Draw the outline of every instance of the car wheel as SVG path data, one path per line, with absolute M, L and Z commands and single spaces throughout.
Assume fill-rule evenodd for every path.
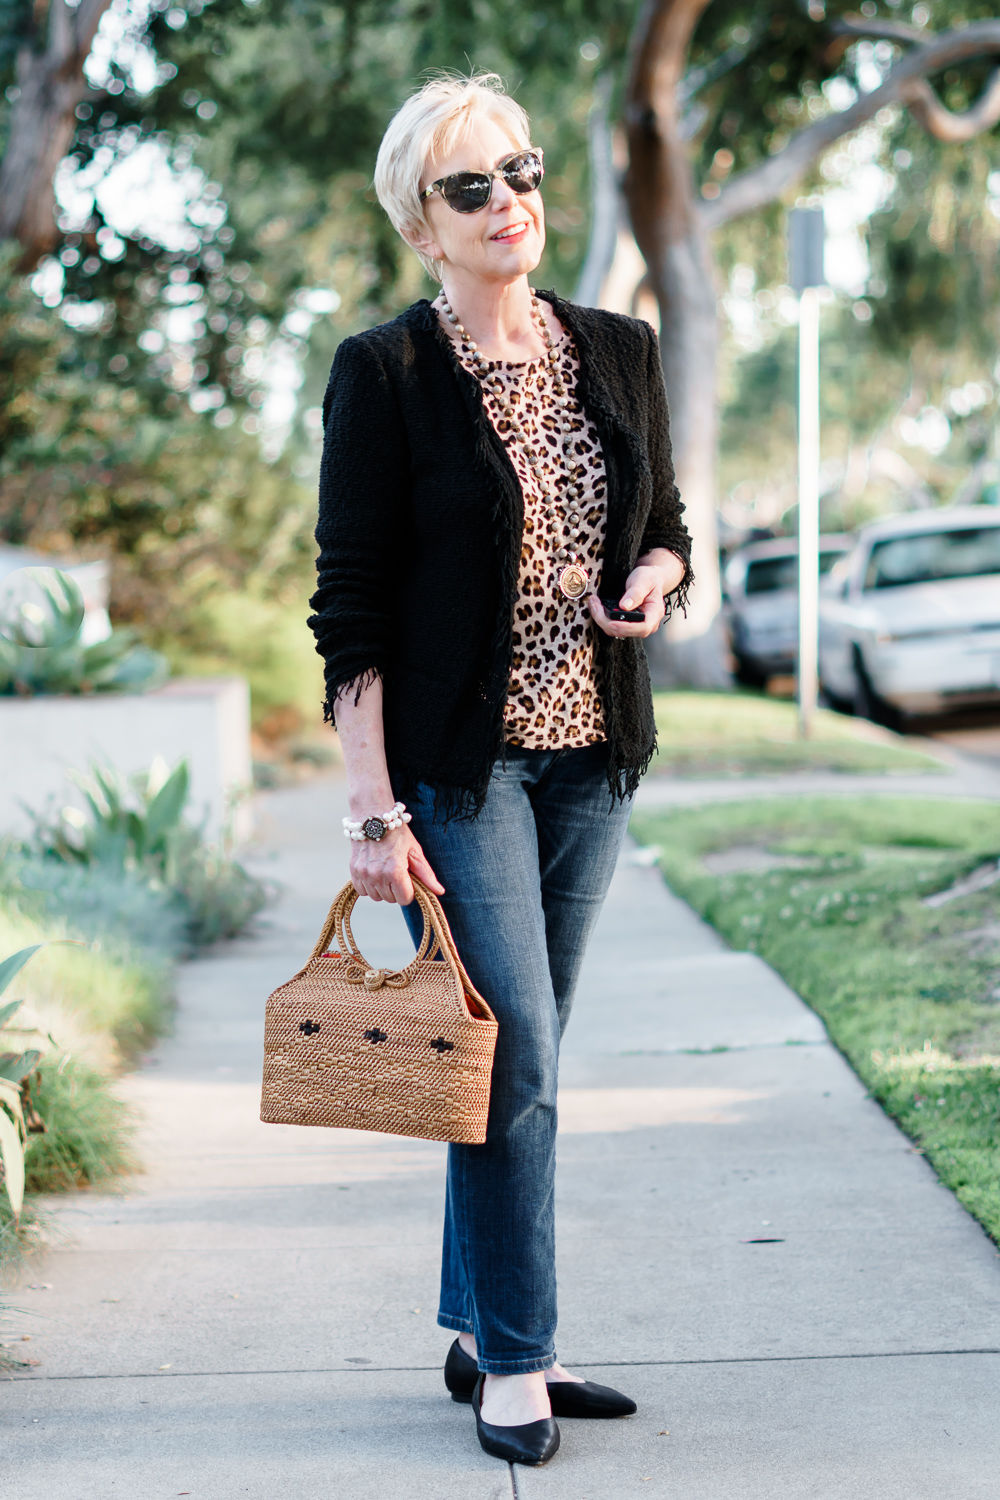
M 761 689 L 766 687 L 768 680 L 768 675 L 756 662 L 739 652 L 734 651 L 734 676 L 737 682 L 746 687 Z
M 860 650 L 854 649 L 854 690 L 852 702 L 853 711 L 856 716 L 865 718 L 876 724 L 898 732 L 902 726 L 902 716 L 896 708 L 879 695 L 873 686 Z
M 818 688 L 817 702 L 820 707 L 827 708 L 842 715 L 851 715 L 853 711 L 853 706 L 851 702 L 831 692 L 826 685 L 820 682 Z

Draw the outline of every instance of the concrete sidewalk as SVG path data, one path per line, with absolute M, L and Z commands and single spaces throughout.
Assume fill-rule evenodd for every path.
M 731 952 L 629 852 L 620 865 L 588 961 L 564 1051 L 559 1184 L 560 1356 L 570 1367 L 633 1392 L 641 1410 L 624 1423 L 563 1422 L 562 1450 L 545 1470 L 510 1469 L 480 1452 L 470 1411 L 447 1401 L 439 1371 L 450 1336 L 434 1324 L 444 1147 L 419 1141 L 260 1124 L 258 1111 L 263 1009 L 268 992 L 304 962 L 346 868 L 341 785 L 333 778 L 257 797 L 258 835 L 247 864 L 284 882 L 284 894 L 249 934 L 182 967 L 176 1032 L 119 1091 L 141 1109 L 147 1173 L 116 1193 L 49 1200 L 66 1241 L 26 1275 L 11 1333 L 29 1332 L 36 1369 L 0 1384 L 1 1492 L 21 1500 L 328 1498 L 348 1500 L 645 1500 L 658 1496 L 697 1500 L 994 1500 L 1000 1490 L 1000 1259 L 993 1245 L 864 1090 L 808 1008 L 756 956 Z M 389 964 L 411 953 L 398 912 L 364 902 L 355 929 L 368 955 Z

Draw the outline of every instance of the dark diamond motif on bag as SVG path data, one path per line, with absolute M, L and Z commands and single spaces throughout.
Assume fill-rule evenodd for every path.
M 311 1020 L 306 1020 L 299 1023 L 299 1030 L 309 1036 L 316 1034 L 320 1029 L 320 1024 Z
M 369 1030 L 364 1033 L 364 1039 L 368 1040 L 373 1043 L 379 1043 L 387 1040 L 387 1034 L 376 1027 Z
M 445 1040 L 442 1036 L 430 1042 L 430 1046 L 437 1051 L 440 1057 L 446 1051 L 454 1050 L 454 1044 Z

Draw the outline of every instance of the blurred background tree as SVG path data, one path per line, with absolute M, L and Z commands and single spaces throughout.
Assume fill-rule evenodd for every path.
M 784 210 L 805 192 L 840 208 L 833 248 L 838 295 L 824 312 L 826 524 L 849 524 L 873 509 L 953 497 L 989 483 L 997 412 L 996 240 L 1000 231 L 1000 177 L 992 164 L 1000 26 L 976 0 L 846 4 L 784 0 L 763 10 L 743 0 L 655 0 L 624 12 L 608 0 L 501 0 L 496 4 L 302 0 L 0 0 L 0 230 L 10 245 L 0 273 L 0 536 L 53 550 L 71 545 L 114 554 L 113 615 L 139 623 L 179 665 L 212 669 L 256 651 L 255 703 L 279 711 L 282 675 L 300 684 L 292 719 L 312 714 L 316 663 L 302 622 L 310 589 L 320 397 L 337 341 L 430 290 L 418 265 L 392 233 L 369 188 L 375 151 L 388 116 L 430 67 L 498 69 L 528 109 L 547 152 L 549 245 L 539 282 L 660 321 L 681 479 L 698 539 L 700 591 L 687 636 L 667 648 L 688 677 L 718 678 L 712 631 L 717 504 L 729 530 L 789 525 L 794 504 L 794 326 L 785 279 Z M 49 155 L 26 148 L 55 58 L 64 59 L 58 100 L 49 102 Z M 937 33 L 965 27 L 965 52 L 927 61 Z M 282 640 L 298 664 L 283 674 Z

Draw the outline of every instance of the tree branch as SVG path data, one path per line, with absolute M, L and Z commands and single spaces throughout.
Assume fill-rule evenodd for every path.
M 921 45 L 926 43 L 928 33 L 920 28 L 889 20 L 870 19 L 860 16 L 845 16 L 829 22 L 826 29 L 834 37 L 852 40 L 868 39 L 887 40 L 910 45 Z
M 916 80 L 911 86 L 905 100 L 913 116 L 931 136 L 940 141 L 951 143 L 965 142 L 990 129 L 1000 120 L 1000 68 L 996 68 L 991 74 L 980 96 L 968 110 L 960 114 L 948 110 L 941 102 L 931 85 L 924 79 Z
M 909 105 L 915 90 L 918 94 L 927 77 L 952 64 L 1000 53 L 1000 20 L 989 20 L 946 32 L 915 48 L 896 63 L 880 86 L 857 99 L 849 108 L 814 122 L 794 136 L 784 148 L 762 162 L 731 178 L 718 198 L 698 204 L 698 212 L 707 230 L 771 203 L 806 171 L 812 162 L 836 140 L 873 118 L 880 109 L 892 104 Z M 993 124 L 990 113 L 994 105 L 992 82 L 968 115 L 950 117 L 954 121 L 966 121 L 972 114 Z M 928 108 L 922 99 L 917 108 Z M 937 104 L 942 116 L 949 113 Z

